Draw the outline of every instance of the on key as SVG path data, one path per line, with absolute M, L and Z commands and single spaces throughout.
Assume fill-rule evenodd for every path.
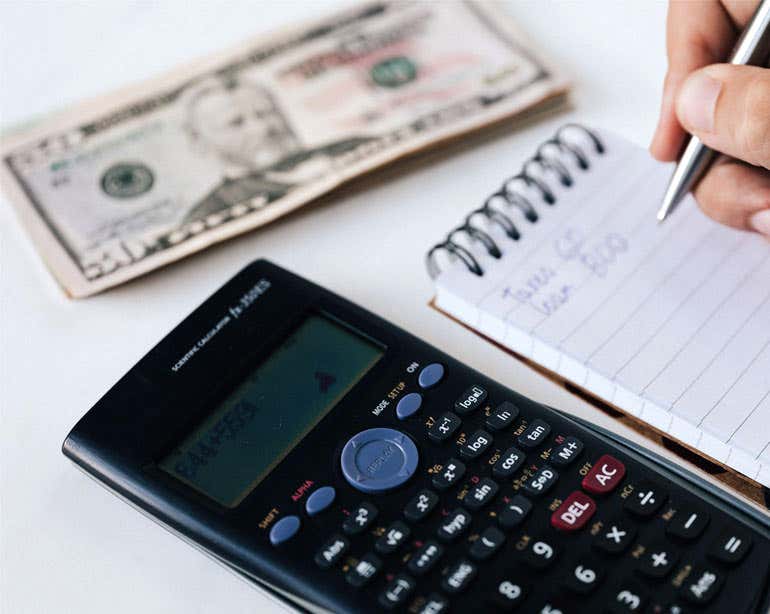
M 609 493 L 617 487 L 624 477 L 626 470 L 624 464 L 610 455 L 605 454 L 596 461 L 589 472 L 584 478 L 582 482 L 583 489 L 590 493 L 603 495 Z
M 529 449 L 537 446 L 544 442 L 551 430 L 551 426 L 539 418 L 531 422 L 526 430 L 519 436 L 518 443 L 525 448 Z

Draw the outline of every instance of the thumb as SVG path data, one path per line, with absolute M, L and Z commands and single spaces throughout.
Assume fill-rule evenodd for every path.
M 676 111 L 679 121 L 685 129 L 711 148 L 754 165 L 770 169 L 770 69 L 758 67 L 723 64 L 716 64 L 695 71 L 687 77 L 677 96 Z

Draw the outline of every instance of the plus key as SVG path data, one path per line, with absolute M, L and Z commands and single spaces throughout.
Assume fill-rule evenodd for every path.
M 583 489 L 593 494 L 603 495 L 608 493 L 615 489 L 623 479 L 626 470 L 624 464 L 610 455 L 603 455 L 594 464 L 589 472 L 584 478 L 582 482 Z

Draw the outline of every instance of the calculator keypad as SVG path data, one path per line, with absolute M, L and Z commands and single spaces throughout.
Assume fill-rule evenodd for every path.
M 336 531 L 321 542 L 315 556 L 316 565 L 330 573 L 339 568 L 347 586 L 369 591 L 382 609 L 429 614 L 459 610 L 558 612 L 690 612 L 714 603 L 756 545 L 756 539 L 735 523 L 731 524 L 679 489 L 647 468 L 642 470 L 607 443 L 594 441 L 592 434 L 548 420 L 544 409 L 531 415 L 526 406 L 497 396 L 492 387 L 471 382 L 442 403 L 435 403 L 432 396 L 448 383 L 444 370 L 437 382 L 403 394 L 421 393 L 421 410 L 399 421 L 402 429 L 418 444 L 421 465 L 416 475 L 403 487 L 367 502 L 354 497 Z M 418 432 L 403 427 L 417 419 Z

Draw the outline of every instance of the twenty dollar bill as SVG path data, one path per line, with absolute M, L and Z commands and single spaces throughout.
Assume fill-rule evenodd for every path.
M 391 2 L 368 4 L 258 40 L 146 83 L 84 105 L 4 142 L 0 172 L 1 183 L 50 269 L 70 296 L 79 297 L 97 293 L 244 231 L 261 226 L 354 177 L 415 151 L 518 113 L 535 104 L 565 92 L 565 82 L 542 58 L 504 12 L 491 2 L 445 2 Z

